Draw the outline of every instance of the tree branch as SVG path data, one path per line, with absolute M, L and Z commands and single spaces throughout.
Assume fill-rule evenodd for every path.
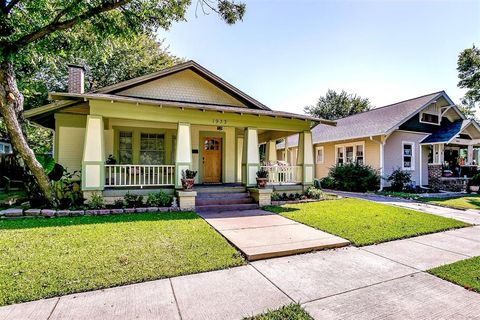
M 53 21 L 47 25 L 20 38 L 12 43 L 12 48 L 19 49 L 27 45 L 32 42 L 40 39 L 55 31 L 62 30 L 66 30 L 71 28 L 77 24 L 105 12 L 113 10 L 128 3 L 133 0 L 113 0 L 92 8 L 81 14 L 77 16 L 67 20 L 61 21 Z M 62 17 L 60 15 L 59 19 Z

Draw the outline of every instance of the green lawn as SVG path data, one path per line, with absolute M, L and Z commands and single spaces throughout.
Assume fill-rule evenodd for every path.
M 476 194 L 472 195 L 466 195 L 461 197 L 441 198 L 420 198 L 421 201 L 432 204 L 446 206 L 454 208 L 463 209 L 480 209 L 480 195 Z
M 314 320 L 304 309 L 302 309 L 300 305 L 296 304 L 291 304 L 280 308 L 276 310 L 273 310 L 263 314 L 252 317 L 243 318 L 245 320 Z
M 225 268 L 245 264 L 243 257 L 203 220 L 191 211 L 178 213 L 152 213 L 124 215 L 71 217 L 47 219 L 40 218 L 16 220 L 0 220 L 0 305 L 10 304 L 65 294 L 193 273 Z
M 363 200 L 346 198 L 348 199 L 332 200 L 299 204 L 293 204 L 280 207 L 276 206 L 268 206 L 263 209 L 281 214 L 286 217 L 305 224 L 347 239 L 357 246 L 361 246 L 430 233 L 467 226 L 468 224 L 455 220 L 397 207 L 385 205 Z
M 480 256 L 460 261 L 451 264 L 445 265 L 432 269 L 428 270 L 428 272 L 434 275 L 446 280 L 462 286 L 467 289 L 475 291 L 480 293 Z

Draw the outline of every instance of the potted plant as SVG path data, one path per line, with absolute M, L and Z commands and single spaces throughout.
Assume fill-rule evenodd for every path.
M 480 188 L 480 174 L 475 174 L 470 180 L 469 184 L 469 188 L 471 192 L 478 192 Z
M 182 170 L 182 177 L 181 181 L 183 189 L 186 190 L 192 190 L 197 172 L 197 171 L 186 169 L 187 170 Z
M 116 160 L 115 158 L 111 153 L 106 160 L 106 164 L 109 165 L 115 165 L 117 161 Z
M 258 188 L 265 188 L 266 185 L 268 180 L 268 171 L 262 168 L 256 173 L 257 178 L 256 179 Z

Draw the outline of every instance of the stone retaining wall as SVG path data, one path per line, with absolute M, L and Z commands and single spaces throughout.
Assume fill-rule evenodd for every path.
M 182 210 L 177 207 L 145 207 L 141 208 L 110 209 L 100 209 L 78 210 L 65 210 L 43 209 L 8 209 L 0 211 L 0 219 L 13 218 L 22 218 L 43 217 L 47 218 L 58 217 L 66 217 L 90 215 L 108 215 L 128 213 L 164 212 L 169 212 L 188 211 L 190 210 Z

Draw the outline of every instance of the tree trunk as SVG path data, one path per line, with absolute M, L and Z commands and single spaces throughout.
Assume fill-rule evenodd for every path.
M 34 153 L 28 145 L 22 128 L 23 118 L 23 97 L 17 87 L 16 79 L 12 62 L 6 61 L 0 61 L 0 114 L 3 118 L 13 147 L 23 160 L 26 165 L 33 175 L 44 197 L 48 204 L 52 204 L 54 199 L 51 185 L 49 179 L 40 163 L 37 160 Z

